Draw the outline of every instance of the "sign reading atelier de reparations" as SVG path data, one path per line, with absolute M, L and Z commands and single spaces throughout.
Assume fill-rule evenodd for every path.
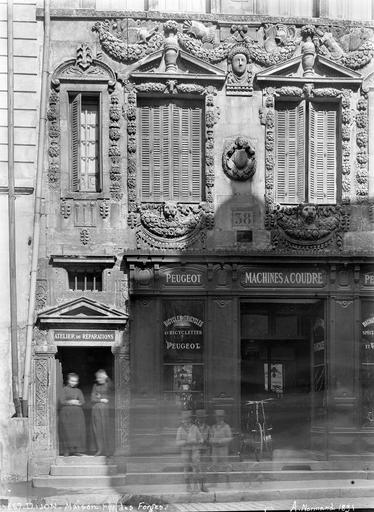
M 115 340 L 115 331 L 111 330 L 56 330 L 54 333 L 54 340 L 60 345 L 96 345 L 101 344 L 105 345 L 113 343 Z

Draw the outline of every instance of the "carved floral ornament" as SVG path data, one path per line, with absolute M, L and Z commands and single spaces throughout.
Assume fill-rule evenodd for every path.
M 339 249 L 343 248 L 343 233 L 349 230 L 350 220 L 350 209 L 349 205 L 351 188 L 351 169 L 352 165 L 351 144 L 352 107 L 351 102 L 352 91 L 348 89 L 326 88 L 315 88 L 313 84 L 305 83 L 303 87 L 285 85 L 279 88 L 265 88 L 264 93 L 264 108 L 260 108 L 260 118 L 265 127 L 265 228 L 271 231 L 271 240 L 273 248 L 284 248 L 308 251 L 322 249 L 327 247 L 334 243 Z M 280 96 L 289 97 L 296 97 L 301 99 L 312 98 L 340 98 L 342 111 L 341 145 L 342 163 L 342 205 L 324 205 L 302 204 L 294 206 L 285 206 L 275 203 L 274 178 L 275 156 L 275 99 Z
M 300 28 L 279 23 L 275 24 L 265 23 L 258 28 L 257 40 L 250 37 L 247 25 L 232 25 L 229 35 L 220 42 L 218 35 L 220 29 L 218 22 L 204 23 L 192 20 L 181 22 L 172 20 L 164 21 L 125 19 L 97 21 L 92 28 L 98 35 L 101 46 L 107 55 L 118 62 L 129 63 L 137 61 L 158 50 L 181 49 L 194 56 L 211 63 L 218 63 L 227 59 L 234 46 L 241 42 L 246 48 L 250 60 L 260 66 L 267 67 L 289 60 L 297 53 L 300 46 L 304 47 L 304 54 L 308 50 L 305 45 L 309 46 L 309 51 L 313 51 L 310 45 L 312 43 L 317 54 L 324 56 L 351 69 L 360 69 L 369 63 L 374 54 L 373 33 L 372 29 L 344 24 L 328 25 L 310 25 Z
M 217 122 L 219 117 L 219 108 L 213 103 L 217 92 L 214 86 L 191 83 L 181 83 L 177 80 L 151 81 L 137 84 L 130 82 L 125 83 L 126 97 L 126 110 L 128 139 L 127 143 L 128 159 L 127 189 L 128 193 L 128 223 L 131 228 L 136 228 L 136 236 L 138 248 L 144 246 L 162 249 L 179 249 L 184 248 L 194 243 L 198 243 L 203 246 L 206 236 L 205 231 L 213 228 L 214 218 L 213 192 L 214 180 L 214 126 Z M 205 200 L 198 204 L 179 203 L 171 201 L 164 203 L 140 203 L 137 198 L 137 107 L 137 93 L 155 93 L 170 95 L 181 93 L 185 94 L 202 95 L 205 99 Z

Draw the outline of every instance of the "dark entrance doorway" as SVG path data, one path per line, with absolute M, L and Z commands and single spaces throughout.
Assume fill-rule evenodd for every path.
M 84 395 L 85 401 L 83 408 L 86 423 L 87 443 L 87 453 L 95 453 L 97 449 L 94 438 L 91 422 L 91 409 L 92 411 L 91 394 L 92 388 L 95 381 L 95 374 L 97 370 L 104 369 L 114 384 L 114 358 L 110 347 L 59 347 L 56 357 L 57 398 L 62 387 L 67 381 L 67 375 L 70 373 L 75 373 L 79 375 L 79 387 Z
M 305 304 L 287 303 L 259 303 L 242 303 L 241 308 L 241 381 L 242 427 L 245 423 L 244 414 L 246 402 L 272 398 L 265 406 L 267 424 L 272 426 L 271 434 L 273 450 L 278 450 L 285 454 L 290 454 L 296 450 L 310 450 L 311 429 L 317 412 L 320 416 L 325 388 L 325 335 L 323 306 L 322 302 Z

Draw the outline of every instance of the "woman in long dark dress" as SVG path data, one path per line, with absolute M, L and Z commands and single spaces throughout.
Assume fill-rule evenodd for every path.
M 96 377 L 96 382 L 93 387 L 91 395 L 91 400 L 93 404 L 92 411 L 92 425 L 97 448 L 97 453 L 94 455 L 111 455 L 113 452 L 113 438 L 114 434 L 112 426 L 112 406 L 113 388 L 112 383 L 105 371 L 106 370 L 98 370 L 95 375 Z
M 67 379 L 67 385 L 63 387 L 59 402 L 60 408 L 59 418 L 60 436 L 60 442 L 64 456 L 75 455 L 82 455 L 86 447 L 86 434 L 85 419 L 82 407 L 85 402 L 82 391 L 77 387 L 79 382 L 79 376 L 74 373 L 69 373 Z

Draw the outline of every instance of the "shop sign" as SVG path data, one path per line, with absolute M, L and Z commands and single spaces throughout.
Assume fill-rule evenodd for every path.
M 164 331 L 166 350 L 201 350 L 202 346 L 203 326 L 203 321 L 191 315 L 177 315 L 164 320 Z
M 204 282 L 204 276 L 202 271 L 195 270 L 189 269 L 183 270 L 180 269 L 176 270 L 167 270 L 160 275 L 164 285 L 169 286 L 192 287 L 197 286 L 201 286 Z
M 54 333 L 54 340 L 60 345 L 82 345 L 109 344 L 115 341 L 115 331 L 111 330 L 55 330 Z
M 366 338 L 374 338 L 374 317 L 370 317 L 362 322 L 362 336 Z
M 374 272 L 363 273 L 363 285 L 366 286 L 374 286 Z
M 308 288 L 313 287 L 322 287 L 326 285 L 326 273 L 323 271 L 269 271 L 248 269 L 243 269 L 241 272 L 241 276 L 240 281 L 242 286 L 247 287 L 306 287 Z

